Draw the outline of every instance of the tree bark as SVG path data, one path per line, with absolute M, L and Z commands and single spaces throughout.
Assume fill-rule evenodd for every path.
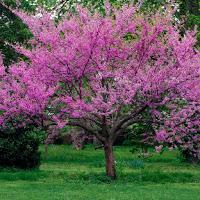
M 113 147 L 112 142 L 108 141 L 106 143 L 105 141 L 104 148 L 105 157 L 106 165 L 106 174 L 107 176 L 113 178 L 111 179 L 116 179 L 116 172 L 115 163 L 113 151 Z

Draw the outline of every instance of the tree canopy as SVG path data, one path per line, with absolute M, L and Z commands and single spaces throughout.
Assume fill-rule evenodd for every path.
M 168 112 L 167 116 L 182 121 L 182 115 L 190 117 L 189 112 L 195 110 L 195 120 L 190 121 L 192 127 L 199 130 L 199 123 L 200 75 L 199 66 L 200 60 L 199 51 L 194 47 L 196 43 L 195 32 L 187 31 L 185 35 L 181 36 L 178 29 L 173 25 L 170 13 L 161 13 L 145 15 L 139 12 L 138 7 L 125 5 L 120 9 L 113 8 L 107 1 L 105 8 L 105 16 L 96 11 L 92 13 L 85 8 L 78 6 L 76 13 L 64 15 L 62 19 L 55 23 L 52 14 L 41 9 L 39 14 L 31 15 L 19 10 L 11 11 L 23 20 L 34 36 L 26 46 L 12 45 L 18 53 L 23 55 L 28 59 L 11 65 L 8 69 L 4 68 L 2 58 L 0 64 L 0 72 L 1 80 L 0 95 L 1 125 L 14 120 L 13 126 L 24 126 L 28 124 L 40 124 L 42 120 L 50 120 L 55 123 L 61 128 L 67 125 L 80 127 L 96 137 L 104 145 L 106 164 L 106 174 L 112 178 L 116 177 L 112 145 L 120 133 L 128 126 L 146 120 L 143 116 L 143 112 L 148 110 L 152 117 L 151 122 L 158 133 L 157 138 L 163 138 L 163 131 L 170 132 L 169 127 L 175 125 L 166 118 L 162 117 L 163 113 L 160 107 L 166 106 Z M 185 101 L 184 107 L 180 107 L 179 101 Z M 173 115 L 182 108 L 181 115 Z

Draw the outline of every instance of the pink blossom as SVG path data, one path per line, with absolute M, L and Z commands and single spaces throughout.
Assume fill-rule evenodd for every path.
M 161 146 L 156 146 L 155 148 L 157 153 L 160 153 L 162 151 L 163 145 L 159 145 Z
M 156 137 L 157 141 L 162 142 L 164 142 L 166 140 L 167 134 L 165 130 L 163 130 L 159 131 L 157 134 L 156 132 Z

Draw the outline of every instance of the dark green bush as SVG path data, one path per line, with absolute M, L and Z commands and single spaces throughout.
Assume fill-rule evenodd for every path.
M 200 47 L 200 16 L 190 15 L 188 21 L 188 25 L 190 28 L 196 26 L 197 26 L 197 42 L 198 40 L 197 46 Z
M 1 129 L 0 132 L 0 166 L 7 167 L 13 167 L 25 169 L 29 169 L 38 167 L 40 164 L 40 153 L 38 149 L 39 148 L 40 140 L 41 139 L 37 132 L 30 128 L 19 128 L 17 129 Z

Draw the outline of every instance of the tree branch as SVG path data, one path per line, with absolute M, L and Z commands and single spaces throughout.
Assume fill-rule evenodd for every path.
M 149 107 L 146 105 L 137 111 L 133 113 L 132 113 L 129 115 L 123 118 L 121 121 L 117 122 L 116 121 L 116 126 L 115 124 L 111 130 L 111 133 L 112 135 L 116 133 L 115 132 L 119 129 L 121 129 L 121 128 L 124 124 L 130 120 L 131 120 L 133 119 L 147 109 Z
M 98 139 L 102 142 L 106 141 L 105 140 L 105 138 L 100 134 L 86 125 L 84 122 L 84 124 L 80 122 L 71 121 L 73 122 L 68 122 L 67 125 L 72 126 L 76 126 L 82 128 L 90 134 L 93 135 L 95 135 L 97 138 Z

